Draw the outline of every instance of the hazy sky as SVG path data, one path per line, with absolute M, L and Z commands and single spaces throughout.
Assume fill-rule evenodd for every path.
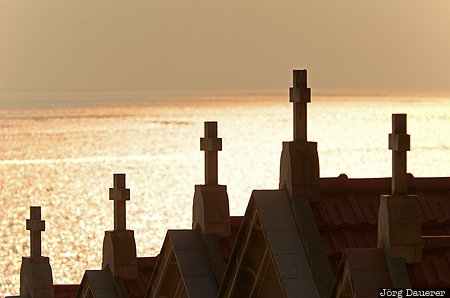
M 291 83 L 292 68 L 307 68 L 309 72 L 309 85 L 317 90 L 337 89 L 379 92 L 393 91 L 450 92 L 450 0 L 375 0 L 341 0 L 337 1 L 309 0 L 229 0 L 225 1 L 207 0 L 44 0 L 35 1 L 15 0 L 0 0 L 0 90 L 179 90 L 227 90 L 282 89 Z

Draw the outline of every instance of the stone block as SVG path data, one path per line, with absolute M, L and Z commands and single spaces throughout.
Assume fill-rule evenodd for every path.
M 406 118 L 407 120 L 407 115 L 405 114 L 392 114 L 392 132 L 397 134 L 401 134 L 406 133 L 407 129 L 407 123 Z
M 311 93 L 310 88 L 307 87 L 307 70 L 302 69 L 304 70 L 294 70 L 293 73 L 293 85 L 294 86 L 289 89 L 289 96 L 290 102 L 299 103 L 306 103 L 311 101 Z
M 286 189 L 290 196 L 305 196 L 311 201 L 316 201 L 320 199 L 320 183 L 319 162 L 317 148 L 317 143 L 304 141 L 295 141 L 291 142 L 283 142 L 283 147 L 280 164 L 280 182 L 279 180 L 280 189 Z
M 20 272 L 20 293 L 23 297 L 27 295 L 34 298 L 50 298 L 54 297 L 53 286 L 52 270 L 49 262 L 49 258 L 45 257 L 40 257 L 32 258 L 22 257 L 22 264 Z
M 290 102 L 299 103 L 307 103 L 311 102 L 311 92 L 310 88 L 292 88 L 292 86 L 289 90 L 289 98 Z
M 134 237 L 134 231 L 130 230 L 123 230 L 119 231 L 115 230 L 116 231 L 106 231 L 103 244 L 103 252 L 102 269 L 109 267 L 114 277 L 119 276 L 125 279 L 137 279 L 137 268 L 136 245 Z
M 112 188 L 110 188 L 109 191 L 109 199 L 112 200 L 123 201 L 130 200 L 130 189 Z
M 45 221 L 43 220 L 27 219 L 26 222 L 26 228 L 27 230 L 36 231 L 45 231 Z
M 207 138 L 201 138 L 200 141 L 200 149 L 204 151 L 221 151 L 222 149 L 222 138 L 215 138 L 209 137 Z
M 229 212 L 229 204 L 228 197 L 225 186 L 217 185 L 196 185 L 195 190 L 193 204 L 193 221 L 192 226 L 194 230 L 198 225 L 204 234 L 214 234 L 220 237 L 229 237 L 231 234 L 231 226 Z
M 380 197 L 380 203 L 378 225 L 378 246 L 386 250 L 391 258 L 400 258 L 404 259 L 406 263 L 416 263 L 421 262 L 422 256 L 421 220 L 419 200 L 418 196 L 412 195 L 385 195 Z
M 217 137 L 218 132 L 218 125 L 217 121 L 205 121 L 204 124 L 204 129 L 205 137 Z
M 390 149 L 394 151 L 409 151 L 410 149 L 410 135 L 406 134 L 389 134 L 389 149 Z

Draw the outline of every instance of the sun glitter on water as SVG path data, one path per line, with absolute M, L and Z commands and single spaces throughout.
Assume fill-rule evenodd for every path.
M 278 188 L 279 162 L 282 141 L 292 139 L 292 107 L 284 97 L 261 100 L 254 98 L 232 98 L 234 104 L 216 103 L 212 105 L 205 101 L 194 101 L 173 105 L 156 105 L 44 109 L 38 110 L 0 110 L 0 140 L 1 202 L 4 206 L 0 236 L 4 244 L 0 249 L 1 255 L 0 293 L 17 293 L 21 257 L 29 254 L 29 236 L 24 227 L 30 205 L 40 205 L 48 228 L 43 234 L 43 254 L 50 257 L 55 283 L 72 283 L 80 281 L 84 270 L 100 268 L 103 232 L 112 228 L 112 204 L 108 199 L 108 188 L 112 186 L 112 173 L 127 173 L 127 187 L 131 189 L 131 200 L 127 205 L 127 225 L 135 231 L 139 257 L 158 254 L 166 228 L 189 228 L 191 223 L 191 208 L 195 184 L 203 183 L 203 153 L 199 149 L 199 139 L 203 134 L 203 121 L 217 120 L 219 137 L 223 137 L 223 150 L 219 154 L 219 183 L 228 185 L 231 214 L 242 214 L 253 189 Z M 368 99 L 314 98 L 309 106 L 308 133 L 309 139 L 318 142 L 321 176 L 336 176 L 343 172 L 352 177 L 391 176 L 390 152 L 387 148 L 387 135 L 390 131 L 390 118 L 392 113 L 408 113 L 408 131 L 411 135 L 412 150 L 408 156 L 408 171 L 417 176 L 449 176 L 448 168 L 450 143 L 447 137 L 450 124 L 450 99 L 433 100 L 372 98 Z

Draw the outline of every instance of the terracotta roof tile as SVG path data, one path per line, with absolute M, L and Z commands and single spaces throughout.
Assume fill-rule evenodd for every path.
M 426 177 L 422 178 L 416 178 L 414 179 L 416 187 L 421 189 L 428 190 L 435 190 L 437 189 L 450 191 L 450 177 Z
M 361 211 L 357 203 L 352 203 L 348 194 L 344 192 L 331 192 L 327 194 L 326 199 L 320 201 L 319 208 L 324 217 L 324 221 L 328 224 L 330 224 L 335 227 L 348 227 L 355 226 L 362 223 L 365 219 L 361 216 Z
M 442 192 L 433 191 L 429 191 L 424 193 L 424 195 L 427 201 L 435 220 L 437 224 L 441 226 L 450 225 L 450 196 L 448 191 Z
M 359 248 L 376 247 L 377 245 L 377 231 L 376 229 L 372 229 L 370 230 L 357 230 L 353 231 L 353 235 L 355 239 L 357 247 Z
M 450 287 L 450 248 L 445 251 L 429 252 L 424 254 L 422 262 L 418 264 L 411 264 L 407 265 L 408 269 L 408 272 L 411 283 L 414 287 L 422 287 L 426 288 L 435 287 Z
M 365 217 L 365 221 L 369 226 L 373 227 L 377 226 L 378 218 L 379 201 L 381 193 L 382 192 L 377 192 L 375 193 L 356 193 L 356 195 L 358 202 L 359 206 L 360 206 Z
M 421 210 L 421 216 L 422 226 L 425 227 L 434 227 L 436 222 L 435 217 L 427 201 L 423 192 L 417 192 L 417 193 L 419 197 L 419 202 Z
M 54 285 L 54 297 L 57 298 L 75 298 L 79 287 L 79 285 L 73 284 L 61 284 L 57 285 Z
M 326 253 L 330 258 L 341 258 L 342 253 L 344 249 L 349 248 L 357 248 L 357 244 L 353 235 L 353 231 L 346 229 L 336 231 L 326 231 L 321 233 L 322 240 L 324 244 Z
M 377 226 L 380 195 L 390 193 L 391 178 L 350 179 L 342 173 L 338 178 L 321 178 L 322 190 L 322 197 L 320 201 L 311 203 L 311 207 L 321 234 L 323 245 L 332 266 L 336 273 L 343 250 L 347 248 L 374 248 L 377 244 Z M 422 235 L 429 236 L 450 235 L 450 178 L 418 178 L 408 175 L 408 187 L 409 193 L 418 195 L 421 209 L 422 227 Z M 430 249 L 434 244 L 430 244 L 424 251 L 423 262 L 419 264 L 407 265 L 413 287 L 450 286 L 450 260 L 449 253 Z
M 446 236 L 422 236 L 422 242 L 424 249 L 450 249 L 450 234 Z

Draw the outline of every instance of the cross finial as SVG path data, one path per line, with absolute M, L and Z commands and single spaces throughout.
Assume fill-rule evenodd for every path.
M 109 199 L 114 201 L 114 230 L 126 230 L 126 208 L 125 201 L 130 199 L 130 190 L 126 188 L 125 178 L 125 174 L 114 174 L 113 178 L 114 184 L 114 188 L 109 188 Z
M 222 139 L 217 137 L 217 122 L 204 122 L 205 137 L 200 139 L 200 149 L 205 152 L 205 184 L 210 185 L 218 185 L 218 151 L 222 151 Z
M 26 219 L 26 229 L 30 231 L 30 257 L 41 257 L 41 232 L 45 230 L 45 221 L 41 219 L 41 206 L 30 206 L 30 219 Z
M 392 114 L 392 132 L 389 136 L 389 147 L 392 151 L 392 187 L 391 191 L 393 195 L 407 194 L 407 156 L 406 152 L 410 150 L 410 135 L 406 134 L 407 128 L 406 114 Z
M 311 93 L 310 88 L 307 87 L 307 70 L 293 70 L 293 87 L 291 87 L 289 91 L 290 102 L 293 102 L 293 110 L 294 136 L 294 140 L 300 140 L 307 141 L 307 103 L 311 101 Z

